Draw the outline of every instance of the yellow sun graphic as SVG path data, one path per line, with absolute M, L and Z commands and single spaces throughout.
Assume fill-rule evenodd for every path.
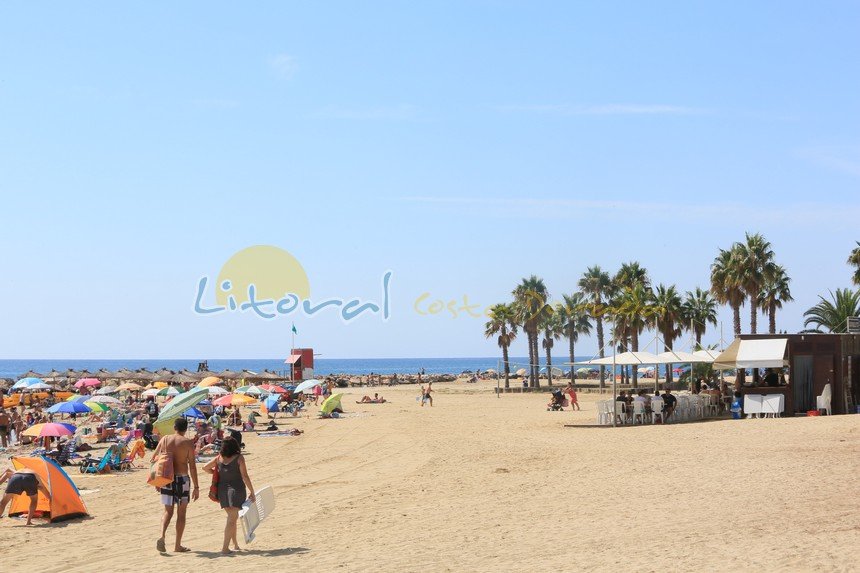
M 221 268 L 215 287 L 217 304 L 227 305 L 228 296 L 232 295 L 238 305 L 248 301 L 248 286 L 253 284 L 256 292 L 255 297 L 256 301 L 267 300 L 277 301 L 289 294 L 295 294 L 301 299 L 307 299 L 310 294 L 309 280 L 302 266 L 295 257 L 285 250 L 274 246 L 259 245 L 246 248 L 233 255 Z

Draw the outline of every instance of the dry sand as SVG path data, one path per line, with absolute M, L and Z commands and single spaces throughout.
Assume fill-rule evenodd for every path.
M 392 401 L 383 405 L 355 405 L 366 389 L 349 389 L 343 401 L 349 414 L 338 420 L 290 419 L 289 423 L 306 431 L 303 436 L 268 438 L 247 435 L 247 463 L 255 486 L 273 485 L 277 498 L 277 512 L 259 528 L 257 540 L 235 557 L 218 556 L 224 513 L 205 498 L 191 505 L 185 543 L 194 553 L 159 555 L 155 548 L 161 510 L 155 492 L 144 484 L 144 471 L 103 476 L 70 475 L 84 491 L 91 519 L 26 528 L 21 520 L 0 519 L 0 571 L 237 571 L 543 571 L 547 570 L 704 571 L 746 570 L 847 571 L 860 568 L 856 548 L 860 539 L 860 416 L 711 422 L 615 429 L 564 426 L 594 422 L 596 395 L 581 394 L 582 412 L 546 412 L 547 395 L 492 395 L 489 384 L 438 384 L 435 408 L 417 406 L 415 386 L 376 389 Z

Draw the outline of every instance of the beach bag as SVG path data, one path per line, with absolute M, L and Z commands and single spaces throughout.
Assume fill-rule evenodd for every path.
M 147 483 L 157 488 L 163 487 L 173 482 L 173 468 L 172 457 L 164 453 L 159 455 L 155 462 L 151 465 L 148 478 Z
M 219 502 L 218 491 L 218 487 L 220 476 L 218 465 L 218 461 L 216 460 L 212 477 L 212 482 L 210 486 L 208 496 L 211 501 L 215 502 Z M 220 457 L 217 459 L 220 460 Z

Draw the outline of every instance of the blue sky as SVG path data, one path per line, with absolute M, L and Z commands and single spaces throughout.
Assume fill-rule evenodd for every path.
M 555 297 L 572 290 L 585 267 L 596 263 L 613 272 L 623 261 L 639 260 L 656 282 L 676 283 L 681 291 L 707 285 L 713 256 L 749 231 L 763 232 L 790 273 L 795 301 L 778 316 L 779 329 L 802 329 L 802 313 L 829 289 L 850 286 L 847 254 L 855 243 L 860 210 L 860 7 L 856 2 L 528 2 L 480 2 L 293 3 L 67 4 L 39 10 L 29 3 L 3 4 L 0 17 L 0 358 L 271 357 L 286 353 L 293 320 L 301 333 L 297 342 L 330 357 L 486 356 L 497 353 L 477 318 L 417 315 L 412 304 L 422 292 L 445 301 L 465 296 L 483 306 L 504 300 L 523 275 L 542 275 Z M 216 274 L 234 252 L 255 244 L 280 246 L 300 260 L 309 277 L 312 297 L 379 298 L 381 276 L 391 269 L 391 319 L 366 316 L 346 324 L 333 314 L 265 321 L 248 314 L 197 315 L 191 311 L 198 279 Z M 583 341 L 582 354 L 596 351 L 596 341 Z M 723 308 L 726 334 L 731 331 L 731 314 Z

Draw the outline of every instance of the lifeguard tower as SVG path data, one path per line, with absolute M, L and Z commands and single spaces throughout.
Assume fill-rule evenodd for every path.
M 290 355 L 284 362 L 289 365 L 290 377 L 292 381 L 297 381 L 313 379 L 313 367 L 314 353 L 312 348 L 305 348 L 301 349 L 292 349 Z

